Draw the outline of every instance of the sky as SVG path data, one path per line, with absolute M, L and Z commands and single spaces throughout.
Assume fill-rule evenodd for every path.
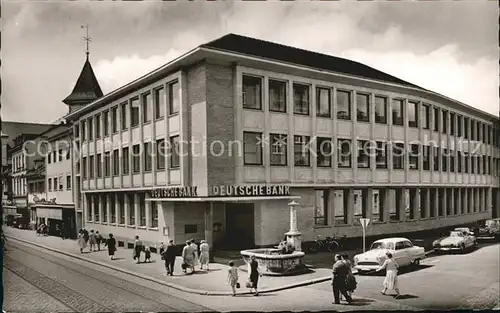
M 2 84 L 2 120 L 51 123 L 68 113 L 68 107 L 61 102 L 72 90 L 85 61 L 84 24 L 89 24 L 90 46 L 90 60 L 102 89 L 105 94 L 149 72 L 199 45 L 229 33 L 234 33 L 355 60 L 495 115 L 499 114 L 498 5 L 495 1 L 445 2 L 327 2 L 207 2 L 203 1 L 177 2 L 68 2 L 60 1 L 34 2 L 6 0 L 2 2 L 1 70 Z

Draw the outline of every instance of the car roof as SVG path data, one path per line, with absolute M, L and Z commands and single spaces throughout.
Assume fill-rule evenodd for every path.
M 392 238 L 388 238 L 380 239 L 374 242 L 390 242 L 395 243 L 393 242 L 408 241 L 412 241 L 406 238 L 400 237 L 390 237 Z

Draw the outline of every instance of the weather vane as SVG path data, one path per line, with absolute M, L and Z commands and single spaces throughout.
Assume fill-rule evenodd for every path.
M 86 50 L 87 60 L 89 56 L 89 42 L 91 41 L 91 37 L 89 37 L 88 30 L 88 24 L 84 25 L 81 25 L 82 30 L 84 27 L 86 30 L 86 36 L 83 37 L 83 38 L 86 43 Z

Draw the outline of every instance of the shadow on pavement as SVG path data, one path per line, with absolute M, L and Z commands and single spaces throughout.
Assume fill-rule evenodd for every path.
M 421 264 L 418 268 L 410 266 L 404 267 L 403 267 L 399 270 L 398 271 L 398 276 L 403 275 L 408 273 L 417 272 L 421 270 L 422 270 L 433 267 L 435 265 L 429 264 Z M 384 270 L 383 270 L 379 272 L 373 271 L 375 272 L 369 272 L 365 274 L 362 275 L 365 276 L 385 276 L 386 274 Z
M 365 306 L 371 304 L 373 302 L 375 302 L 376 301 L 372 299 L 360 298 L 354 298 L 352 302 L 349 304 L 346 303 L 346 305 L 355 306 Z
M 397 298 L 396 296 L 394 297 L 396 300 L 400 300 L 413 299 L 419 298 L 418 296 L 410 294 L 400 294 Z
M 238 294 L 237 292 L 236 297 L 254 297 L 256 298 L 261 297 L 272 296 L 276 296 L 276 294 L 272 293 L 259 293 L 258 297 L 253 294 Z

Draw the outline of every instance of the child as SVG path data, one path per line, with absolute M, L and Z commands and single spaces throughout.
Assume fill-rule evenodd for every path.
M 236 294 L 236 287 L 238 283 L 238 270 L 236 266 L 235 268 L 234 262 L 230 261 L 229 264 L 230 268 L 228 270 L 228 283 L 231 287 L 233 292 L 232 296 L 235 296 Z
M 145 248 L 145 262 L 151 262 L 151 253 L 150 248 L 151 247 L 147 246 Z

